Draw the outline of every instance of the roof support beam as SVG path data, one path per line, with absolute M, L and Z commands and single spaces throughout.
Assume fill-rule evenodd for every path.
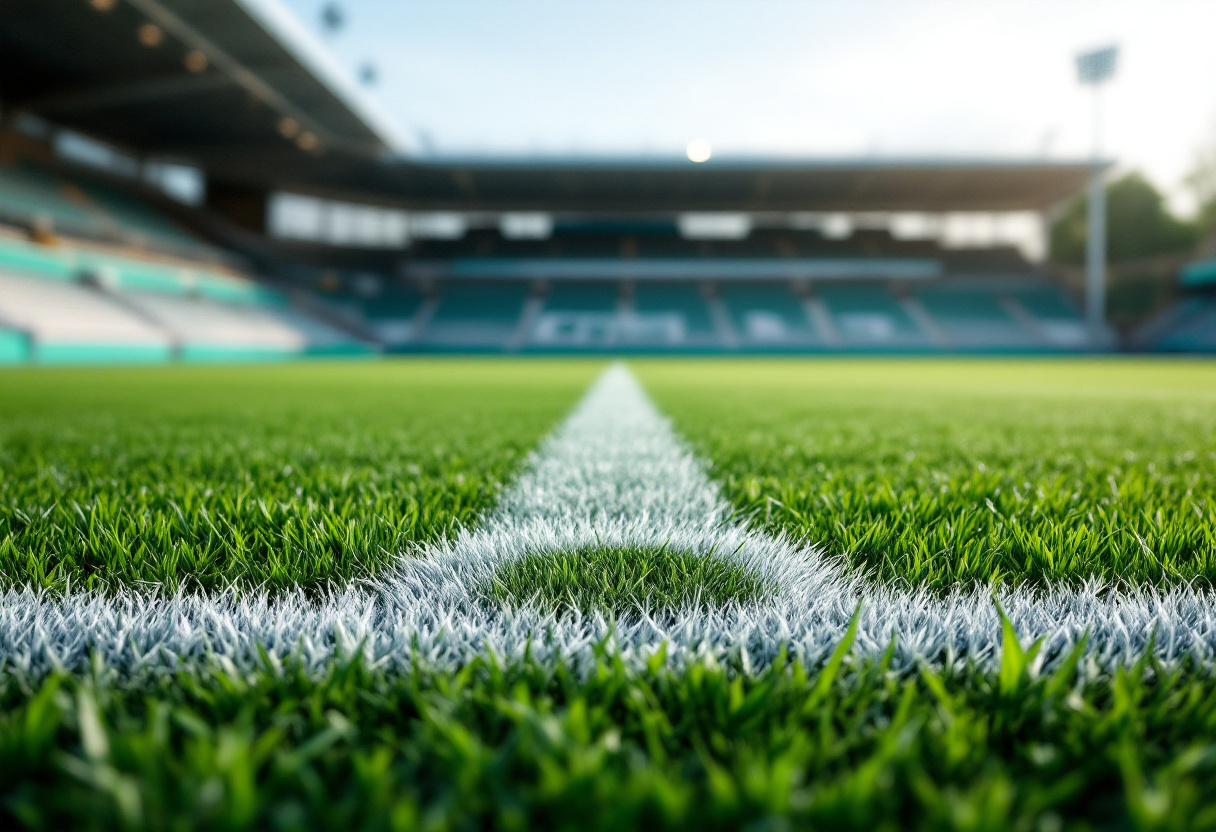
M 236 85 L 231 77 L 222 73 L 208 73 L 201 75 L 183 75 L 146 79 L 99 88 L 80 90 L 21 102 L 22 106 L 36 112 L 43 112 L 53 115 L 93 112 L 225 89 Z
M 292 118 L 305 130 L 316 136 L 325 147 L 345 146 L 345 150 L 366 153 L 367 147 L 350 147 L 351 142 L 344 142 L 287 99 L 248 68 L 163 5 L 159 0 L 126 0 L 132 5 L 167 32 L 187 45 L 204 53 L 215 67 L 229 76 L 258 99 L 277 111 L 280 115 Z

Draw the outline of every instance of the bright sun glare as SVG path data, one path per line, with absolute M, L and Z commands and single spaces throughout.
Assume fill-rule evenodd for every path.
M 707 140 L 701 139 L 694 139 L 688 143 L 686 150 L 687 159 L 695 163 L 702 163 L 706 161 L 710 158 L 712 151 L 711 145 Z

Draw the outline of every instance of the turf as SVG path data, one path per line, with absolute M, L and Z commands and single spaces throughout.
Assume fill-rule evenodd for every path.
M 605 613 L 612 615 L 667 612 L 686 607 L 719 607 L 759 600 L 768 591 L 761 578 L 737 563 L 717 553 L 700 554 L 666 549 L 623 548 L 603 546 L 559 552 L 537 552 L 502 564 L 479 593 L 487 601 L 502 607 L 527 605 L 554 612 Z
M 847 637 L 821 667 L 779 660 L 752 674 L 744 654 L 720 667 L 691 655 L 670 664 L 662 651 L 643 668 L 603 649 L 592 666 L 496 657 L 493 648 L 458 670 L 389 670 L 357 656 L 308 667 L 265 657 L 262 669 L 238 671 L 231 662 L 122 675 L 96 661 L 92 672 L 32 678 L 0 665 L 0 828 L 177 829 L 1021 829 L 1216 829 L 1216 678 L 1210 667 L 1139 665 L 1105 674 L 1076 654 L 1046 675 L 1006 622 L 999 669 L 904 667 L 852 658 Z M 0 575 L 7 584 L 313 587 L 376 572 L 390 557 L 476 520 L 520 467 L 525 453 L 566 414 L 600 368 L 593 363 L 412 361 L 371 364 L 0 373 Z M 826 546 L 882 579 L 947 587 L 959 581 L 1071 582 L 1091 573 L 1129 582 L 1212 581 L 1216 366 L 1195 362 L 635 362 L 652 395 L 703 455 L 742 517 Z M 537 602 L 565 610 L 626 612 L 696 599 L 726 604 L 767 590 L 723 559 L 693 560 L 672 551 L 601 549 L 524 557 L 482 589 L 488 602 Z
M 33 688 L 8 675 L 0 688 L 0 821 L 33 829 L 741 829 L 1203 829 L 1216 824 L 1216 682 L 1210 676 L 1138 666 L 1114 676 L 1085 680 L 1069 665 L 1037 678 L 1025 652 L 1007 649 L 1000 673 L 976 674 L 963 669 L 896 676 L 881 662 L 853 667 L 839 652 L 824 669 L 812 672 L 794 663 L 750 678 L 713 666 L 632 671 L 607 655 L 585 677 L 562 666 L 483 659 L 454 674 L 417 669 L 406 675 L 388 675 L 354 661 L 331 665 L 319 679 L 294 666 L 239 676 L 219 669 L 137 679 L 51 677 Z
M 312 587 L 373 573 L 392 557 L 471 522 L 494 503 L 501 485 L 519 469 L 524 455 L 567 412 L 599 370 L 595 363 L 429 361 L 238 367 L 81 370 L 13 370 L 0 372 L 0 576 L 5 585 L 104 587 L 150 584 L 166 587 Z
M 966 582 L 1073 583 L 1091 575 L 1122 584 L 1213 583 L 1216 579 L 1216 364 L 1207 361 L 1065 360 L 636 362 L 634 367 L 654 398 L 701 454 L 713 461 L 713 473 L 739 514 L 766 528 L 820 545 L 878 579 L 945 589 Z

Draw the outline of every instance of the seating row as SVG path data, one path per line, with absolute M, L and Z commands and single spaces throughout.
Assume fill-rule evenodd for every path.
M 210 248 L 204 243 L 147 204 L 108 184 L 83 177 L 66 178 L 46 169 L 19 161 L 12 164 L 0 164 L 0 216 L 23 224 L 48 223 L 57 232 L 173 251 L 200 253 Z
M 396 283 L 352 301 L 369 326 L 391 346 L 497 348 L 642 346 L 720 349 L 724 348 L 1057 349 L 1083 346 L 1086 335 L 1081 316 L 1071 300 L 1058 288 L 1027 278 L 986 285 L 937 284 L 902 290 L 883 283 L 852 282 L 822 283 L 800 289 L 787 282 L 740 281 L 703 284 L 687 281 L 620 282 L 594 281 L 555 281 L 546 286 L 522 280 L 451 280 L 424 291 L 412 284 Z
M 195 294 L 227 302 L 266 305 L 284 303 L 282 296 L 251 281 L 205 265 L 144 257 L 138 252 L 74 244 L 41 245 L 11 236 L 0 236 L 0 271 L 70 281 L 84 278 L 118 290 L 150 291 L 177 294 Z
M 169 361 L 258 359 L 320 353 L 369 353 L 370 348 L 337 329 L 292 309 L 284 296 L 245 279 L 200 268 L 152 260 L 96 248 L 71 245 L 41 246 L 10 237 L 0 237 L 0 363 L 140 363 Z

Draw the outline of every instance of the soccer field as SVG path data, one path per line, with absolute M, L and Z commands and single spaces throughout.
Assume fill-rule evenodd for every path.
M 548 828 L 926 827 L 955 829 L 1208 828 L 1216 825 L 1216 407 L 1216 365 L 1206 362 L 1038 360 L 598 361 L 440 359 L 352 364 L 2 372 L 0 386 L 0 812 L 29 828 Z

